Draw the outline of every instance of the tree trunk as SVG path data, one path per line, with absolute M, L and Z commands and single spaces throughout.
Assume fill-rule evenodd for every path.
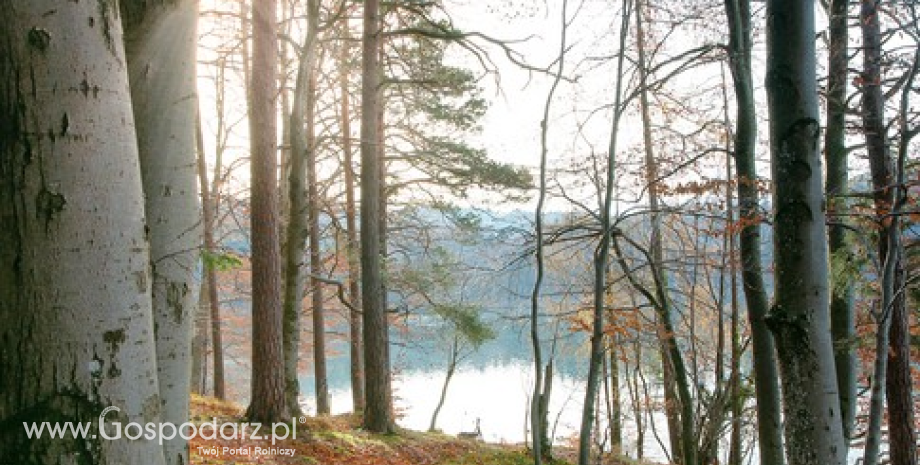
M 529 409 L 532 447 L 531 454 L 535 465 L 540 465 L 544 458 L 551 459 L 551 446 L 548 436 L 548 408 L 551 392 L 552 370 L 552 355 L 545 372 L 543 366 L 543 357 L 540 333 L 540 300 L 545 272 L 544 243 L 544 210 L 547 193 L 548 139 L 550 113 L 554 97 L 564 70 L 566 49 L 568 0 L 563 0 L 561 13 L 562 19 L 557 70 L 544 104 L 540 132 L 540 149 L 538 199 L 534 215 L 535 223 L 535 248 L 534 252 L 535 266 L 535 278 L 530 297 L 529 333 L 533 359 L 533 389 Z
M 297 71 L 288 126 L 290 134 L 289 144 L 291 148 L 288 175 L 288 202 L 289 207 L 284 270 L 284 298 L 283 302 L 284 322 L 285 381 L 287 403 L 294 411 L 299 412 L 299 394 L 300 390 L 298 373 L 303 293 L 302 264 L 305 253 L 307 196 L 305 181 L 310 154 L 315 150 L 313 131 L 315 100 L 313 84 L 315 71 L 318 25 L 316 0 L 311 0 L 307 6 L 307 33 L 298 55 L 300 59 Z
M 208 169 L 204 153 L 204 137 L 201 131 L 200 115 L 196 122 L 198 145 L 198 187 L 201 192 L 201 215 L 204 233 L 203 255 L 209 255 L 214 258 L 217 254 L 217 244 L 214 238 L 214 231 L 217 227 L 215 217 L 218 211 L 220 187 L 220 174 L 222 162 L 222 153 L 219 147 L 216 151 L 216 158 L 214 162 L 214 177 L 208 185 Z M 211 262 L 210 266 L 204 266 L 202 272 L 204 273 L 201 294 L 205 296 L 202 300 L 207 302 L 206 317 L 209 326 L 204 331 L 210 329 L 211 335 L 214 387 L 214 397 L 224 401 L 227 397 L 224 380 L 224 351 L 220 325 L 220 305 L 217 292 L 217 271 Z M 202 394 L 205 390 L 204 385 L 207 381 L 207 377 L 202 373 Z M 223 116 L 218 112 L 218 121 Z M 203 373 L 207 372 L 207 368 L 202 368 Z
M 897 172 L 893 166 L 884 114 L 885 104 L 881 84 L 882 53 L 878 1 L 863 1 L 860 10 L 860 22 L 863 42 L 862 103 L 862 117 L 872 180 L 876 217 L 880 225 L 877 246 L 879 262 L 882 266 L 880 281 L 882 298 L 876 315 L 877 327 L 875 361 L 864 461 L 864 465 L 875 465 L 878 461 L 884 398 L 887 393 L 890 437 L 891 463 L 895 465 L 916 465 L 917 458 L 914 426 L 908 319 L 904 295 L 903 248 L 901 241 L 899 214 L 903 193 L 903 158 L 906 151 L 906 139 L 899 148 L 899 166 Z M 916 73 L 915 67 L 911 72 L 908 89 Z M 907 138 L 906 132 L 900 135 Z
M 780 394 L 774 341 L 765 320 L 768 313 L 769 303 L 764 282 L 761 249 L 760 205 L 755 160 L 757 129 L 751 62 L 752 38 L 750 0 L 726 0 L 725 5 L 730 35 L 730 65 L 733 79 L 737 110 L 735 134 L 733 143 L 740 219 L 743 223 L 739 239 L 742 281 L 751 333 L 757 420 L 757 432 L 761 465 L 783 465 L 785 461 L 783 450 Z
M 204 279 L 202 293 L 207 303 L 207 317 L 211 334 L 211 340 L 213 363 L 213 396 L 221 400 L 226 400 L 222 338 L 220 323 L 221 319 L 220 314 L 218 290 L 216 271 L 212 263 L 203 267 Z M 199 132 L 200 145 L 199 150 L 200 154 L 197 164 L 201 198 L 203 229 L 203 240 L 204 253 L 214 257 L 218 253 L 215 238 L 215 215 L 217 211 L 216 187 L 219 186 L 217 173 L 220 165 L 220 155 L 216 164 L 215 177 L 209 188 L 207 169 L 204 157 L 203 140 Z M 200 120 L 198 126 L 200 130 Z
M 206 386 L 207 374 L 208 348 L 209 314 L 208 316 L 209 302 L 206 286 L 206 281 L 201 282 L 198 304 L 195 310 L 193 327 L 194 325 L 194 330 L 192 338 L 191 351 L 191 378 L 190 393 L 198 395 L 206 395 L 207 385 Z M 202 268 L 208 265 L 202 261 Z
M 307 103 L 305 124 L 307 132 L 306 168 L 307 184 L 307 214 L 311 280 L 314 374 L 317 415 L 327 415 L 331 413 L 327 373 L 325 334 L 325 318 L 322 276 L 324 272 L 321 251 L 320 223 L 319 218 L 321 210 L 318 185 L 315 126 L 316 122 L 315 112 L 317 92 L 315 65 L 318 46 L 317 38 L 318 30 L 319 0 L 308 0 L 307 8 L 309 12 L 308 27 L 312 38 L 309 42 L 310 65 L 307 93 Z
M 206 239 L 203 235 L 202 252 L 202 276 L 198 301 L 195 313 L 191 360 L 191 393 L 205 396 L 207 377 L 207 357 L 209 342 L 208 334 L 210 326 L 209 310 L 210 302 L 207 284 L 208 262 L 205 254 L 212 252 L 206 248 Z M 207 168 L 200 111 L 200 104 L 196 111 L 196 165 L 201 198 L 202 220 L 207 213 L 208 201 Z M 206 222 L 202 221 L 202 231 L 204 236 L 207 227 Z
M 250 420 L 266 423 L 281 421 L 290 416 L 291 411 L 286 401 L 284 369 L 283 326 L 280 278 L 281 266 L 278 227 L 278 216 L 276 136 L 276 72 L 277 51 L 275 35 L 276 0 L 259 0 L 252 4 L 253 53 L 250 89 L 250 116 L 249 120 L 251 152 L 251 204 L 252 328 L 252 356 L 251 401 L 246 414 Z
M 223 353 L 220 311 L 216 270 L 212 263 L 203 267 L 204 280 L 201 294 L 205 296 L 202 300 L 207 302 L 206 318 L 208 322 L 211 335 L 210 339 L 213 355 L 213 396 L 221 400 L 226 400 L 224 373 Z M 218 202 L 219 173 L 221 165 L 221 153 L 218 148 L 214 179 L 209 185 L 207 170 L 204 154 L 203 140 L 200 119 L 196 124 L 198 128 L 199 157 L 197 163 L 202 212 L 203 232 L 203 252 L 213 257 L 218 253 L 215 238 L 215 218 Z M 203 376 L 202 385 L 206 382 L 207 376 Z M 203 386 L 202 392 L 206 391 Z
M 694 426 L 693 404 L 689 389 L 689 383 L 682 356 L 675 340 L 676 334 L 673 327 L 669 292 L 665 287 L 666 279 L 663 269 L 664 254 L 661 233 L 661 219 L 657 189 L 657 165 L 652 144 L 650 108 L 648 99 L 647 76 L 648 63 L 645 54 L 643 10 L 644 3 L 640 1 L 636 6 L 636 16 L 640 109 L 643 125 L 643 135 L 645 160 L 645 172 L 649 195 L 649 206 L 652 215 L 650 247 L 652 264 L 651 269 L 655 276 L 658 298 L 658 323 L 660 327 L 658 332 L 664 377 L 666 408 L 672 451 L 672 457 L 678 464 L 697 465 L 697 435 Z
M 864 465 L 874 465 L 878 463 L 881 442 L 886 380 L 888 368 L 889 330 L 895 303 L 893 299 L 895 269 L 900 258 L 896 250 L 890 249 L 889 236 L 884 219 L 893 206 L 892 171 L 887 134 L 884 119 L 884 99 L 881 89 L 881 43 L 877 1 L 861 1 L 860 20 L 864 66 L 862 73 L 863 96 L 861 113 L 870 166 L 877 219 L 882 223 L 878 234 L 877 251 L 878 261 L 882 266 L 880 277 L 882 299 L 875 313 L 877 327 L 874 365 L 871 381 L 870 407 L 864 454 Z
M 905 281 L 906 263 L 909 259 L 901 242 L 899 221 L 907 198 L 906 177 L 906 162 L 912 137 L 916 137 L 916 130 L 909 127 L 910 96 L 920 67 L 920 50 L 915 50 L 912 63 L 906 83 L 901 92 L 898 121 L 900 136 L 897 155 L 894 202 L 891 214 L 891 223 L 888 227 L 890 250 L 895 251 L 900 255 L 901 261 L 894 263 L 886 262 L 886 266 L 896 267 L 893 271 L 893 289 L 897 294 L 894 298 L 890 331 L 889 370 L 887 389 L 889 412 L 889 439 L 892 465 L 914 465 L 918 464 L 917 438 L 914 403 L 912 391 L 913 381 L 911 364 L 909 315 L 905 301 L 907 289 Z
M 428 429 L 429 432 L 436 432 L 436 427 L 437 419 L 442 408 L 445 402 L 448 389 L 451 380 L 455 373 L 459 358 L 459 336 L 455 336 L 450 348 L 448 359 L 447 369 L 437 405 L 433 412 Z
M 324 272 L 322 260 L 319 216 L 321 211 L 316 170 L 317 164 L 315 137 L 313 129 L 315 118 L 311 110 L 308 120 L 308 142 L 311 146 L 307 153 L 308 205 L 308 226 L 310 260 L 313 333 L 314 373 L 317 408 L 317 415 L 327 415 L 331 413 L 326 365 L 325 320 L 323 285 L 320 279 Z M 316 84 L 314 75 L 310 93 L 316 96 Z
M 351 128 L 350 92 L 348 86 L 349 67 L 347 65 L 349 54 L 346 40 L 343 40 L 341 56 L 339 61 L 341 102 L 341 120 L 342 142 L 346 204 L 346 249 L 348 265 L 348 294 L 352 307 L 349 312 L 349 334 L 350 368 L 353 408 L 355 412 L 362 412 L 365 408 L 364 379 L 364 366 L 362 352 L 362 337 L 361 332 L 362 322 L 360 290 L 360 266 L 359 262 L 360 250 L 357 227 L 353 154 Z M 349 29 L 347 22 L 343 24 L 343 38 L 347 40 Z
M 618 134 L 620 119 L 623 113 L 622 104 L 622 97 L 624 81 L 624 53 L 620 53 L 617 61 L 614 111 L 607 154 L 603 196 L 599 201 L 602 209 L 600 213 L 600 234 L 599 243 L 594 253 L 593 262 L 594 272 L 592 326 L 588 372 L 579 436 L 578 465 L 589 465 L 591 452 L 591 436 L 599 379 L 599 373 L 603 355 L 605 300 L 605 292 L 607 281 L 608 262 L 611 248 L 612 223 L 611 219 L 615 178 L 616 156 L 618 148 Z M 619 50 L 625 51 L 629 25 L 629 6 L 624 4 L 620 25 Z
M 394 426 L 392 415 L 392 393 L 390 385 L 390 370 L 387 315 L 384 307 L 381 265 L 380 209 L 379 200 L 381 182 L 379 164 L 382 163 L 377 135 L 379 129 L 377 124 L 380 74 L 380 66 L 378 60 L 379 27 L 378 0 L 367 0 L 364 5 L 362 51 L 361 186 L 361 262 L 366 404 L 365 408 L 364 427 L 370 431 L 380 433 L 390 433 Z
M 853 255 L 845 222 L 846 204 L 845 197 L 848 191 L 848 152 L 845 144 L 847 83 L 848 0 L 831 0 L 830 8 L 827 114 L 827 124 L 825 144 L 827 175 L 826 193 L 829 219 L 829 242 L 832 270 L 841 270 L 833 273 L 831 301 L 831 329 L 833 337 L 843 432 L 847 445 L 852 436 L 856 412 L 856 386 L 857 364 L 854 342 L 855 336 L 855 314 L 853 305 L 852 276 L 846 270 L 852 267 Z
M 116 464 L 136 463 L 164 465 L 163 448 L 154 441 L 107 440 L 92 435 L 81 439 L 28 439 L 21 428 L 24 422 L 95 422 L 106 407 L 115 406 L 120 412 L 108 414 L 107 435 L 116 432 L 111 422 L 159 422 L 161 410 L 152 311 L 149 247 L 145 235 L 144 201 L 123 44 L 121 18 L 114 2 L 5 1 L 0 1 L 5 16 L 0 31 L 0 187 L 0 354 L 0 456 L 6 462 L 26 465 L 71 463 Z
M 730 309 L 730 360 L 729 399 L 731 418 L 731 428 L 728 461 L 728 465 L 741 465 L 742 460 L 743 412 L 745 400 L 742 396 L 741 385 L 741 360 L 744 353 L 741 340 L 741 327 L 737 280 L 738 272 L 737 268 L 736 237 L 733 233 L 728 233 L 726 239 L 729 277 Z M 726 184 L 727 214 L 727 231 L 733 231 L 734 217 L 734 203 L 731 182 Z M 730 157 L 726 157 L 726 180 L 732 180 L 732 165 Z M 728 120 L 728 106 L 726 101 L 726 120 Z M 730 123 L 725 126 L 730 128 Z
M 130 0 L 120 2 L 126 30 L 125 43 L 143 183 L 153 276 L 152 285 L 153 313 L 163 421 L 178 425 L 189 419 L 190 365 L 191 338 L 198 300 L 195 273 L 201 241 L 196 179 L 196 99 L 188 98 L 196 93 L 197 2 L 193 0 L 145 2 Z M 163 443 L 167 464 L 178 465 L 188 462 L 187 441 L 178 436 Z
M 611 344 L 609 350 L 609 372 L 610 394 L 610 411 L 608 417 L 610 424 L 611 451 L 615 454 L 622 455 L 623 451 L 623 436 L 622 417 L 623 413 L 622 402 L 622 397 L 620 393 L 619 357 L 617 355 L 619 348 L 619 343 L 615 335 L 611 337 Z
M 632 378 L 631 391 L 633 394 L 633 408 L 635 417 L 636 429 L 636 459 L 641 461 L 644 456 L 645 426 L 643 418 L 645 413 L 639 387 L 639 383 L 641 375 L 642 355 L 642 348 L 641 344 L 638 340 L 635 344 L 635 354 L 636 360 Z
M 817 143 L 819 138 L 818 103 L 816 83 L 815 14 L 813 0 L 769 0 L 767 4 L 768 29 L 767 88 L 769 105 L 774 217 L 774 242 L 776 297 L 767 321 L 774 335 L 782 378 L 786 449 L 790 465 L 843 465 L 846 453 L 840 418 L 840 409 L 833 347 L 830 334 L 828 249 L 823 202 L 823 176 Z

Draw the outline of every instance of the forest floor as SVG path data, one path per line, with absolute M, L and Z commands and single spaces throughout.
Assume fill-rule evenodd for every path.
M 206 439 L 199 435 L 190 441 L 191 465 L 226 465 L 233 464 L 300 465 L 529 465 L 533 461 L 522 446 L 492 444 L 455 437 L 438 433 L 428 433 L 406 430 L 390 435 L 371 434 L 361 429 L 359 419 L 352 414 L 328 417 L 301 417 L 298 421 L 296 439 L 279 439 L 273 446 L 271 439 L 253 439 L 247 436 L 228 440 L 220 438 Z M 241 407 L 209 398 L 193 396 L 191 408 L 192 421 L 198 425 L 215 421 L 220 425 L 227 423 L 240 424 L 243 420 Z M 575 462 L 572 450 L 561 448 L 556 450 L 558 458 L 547 465 L 569 465 Z M 605 465 L 623 465 L 636 463 L 611 459 L 604 461 Z M 226 436 L 233 436 L 231 427 L 225 425 Z M 257 433 L 271 438 L 271 430 Z M 285 436 L 283 428 L 278 427 L 279 436 Z

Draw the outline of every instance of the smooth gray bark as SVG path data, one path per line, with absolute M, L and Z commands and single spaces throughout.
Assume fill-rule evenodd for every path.
M 846 450 L 842 430 L 833 346 L 830 333 L 828 248 L 823 203 L 823 171 L 818 147 L 820 132 L 816 70 L 815 31 L 815 5 L 813 0 L 769 0 L 767 4 L 767 71 L 766 82 L 769 106 L 774 219 L 775 301 L 767 320 L 775 339 L 783 389 L 786 455 L 790 465 L 843 465 L 846 461 Z
M 145 231 L 144 204 L 136 138 L 122 38 L 121 18 L 115 2 L 2 1 L 0 7 L 5 16 L 0 28 L 0 245 L 0 446 L 2 461 L 24 465 L 74 463 L 164 465 L 163 448 L 151 440 L 105 440 L 99 435 L 82 439 L 27 439 L 22 422 L 96 422 L 103 409 L 112 405 L 121 411 L 108 413 L 106 434 L 114 434 L 113 422 L 159 422 L 161 409 L 152 313 L 150 256 Z
M 197 269 L 201 237 L 196 166 L 196 68 L 198 3 L 194 0 L 142 2 L 137 0 L 120 1 L 125 23 L 125 43 L 144 190 L 152 269 L 153 313 L 157 352 L 157 364 L 163 421 L 178 425 L 188 421 L 191 366 L 191 338 L 198 301 Z M 189 462 L 187 441 L 178 436 L 163 443 L 167 464 L 180 465 Z

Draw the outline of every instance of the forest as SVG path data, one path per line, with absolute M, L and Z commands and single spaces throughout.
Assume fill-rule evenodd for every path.
M 0 0 L 0 204 L 0 465 L 374 464 L 589 465 L 918 465 L 920 414 L 920 65 L 920 2 L 908 0 Z

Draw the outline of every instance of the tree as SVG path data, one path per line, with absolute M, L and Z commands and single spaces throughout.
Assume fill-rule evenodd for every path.
M 816 82 L 815 13 L 813 1 L 770 0 L 767 4 L 767 87 L 770 124 L 771 161 L 773 180 L 775 283 L 775 303 L 766 320 L 774 335 L 783 387 L 786 451 L 790 465 L 840 465 L 844 463 L 846 450 L 843 439 L 833 346 L 830 338 L 828 253 L 823 200 L 823 174 L 817 144 L 819 136 L 818 105 Z
M 298 52 L 300 59 L 297 69 L 291 112 L 289 118 L 291 156 L 288 183 L 289 206 L 288 223 L 286 233 L 284 297 L 284 339 L 286 394 L 288 405 L 298 410 L 299 383 L 298 376 L 300 341 L 300 315 L 302 311 L 303 295 L 302 263 L 305 252 L 305 238 L 307 231 L 307 209 L 313 207 L 312 200 L 307 200 L 307 189 L 315 190 L 315 180 L 306 179 L 308 167 L 315 159 L 314 153 L 316 149 L 313 127 L 315 123 L 315 78 L 319 4 L 317 0 L 310 0 L 307 5 L 307 34 Z M 317 414 L 328 414 L 328 392 L 317 388 Z M 324 348 L 314 346 L 315 358 L 324 360 Z M 315 364 L 318 388 L 321 379 L 319 367 L 325 368 L 325 362 Z M 309 218 L 311 243 L 314 232 L 311 218 Z M 309 185 L 305 187 L 305 179 Z
M 348 63 L 349 49 L 347 45 L 350 36 L 346 14 L 343 20 L 343 39 L 339 61 L 339 82 L 341 105 L 340 113 L 344 176 L 346 228 L 346 249 L 348 268 L 348 284 L 350 305 L 349 312 L 349 338 L 350 372 L 354 412 L 362 412 L 365 407 L 364 380 L 364 366 L 362 352 L 362 324 L 360 286 L 360 268 L 359 261 L 360 249 L 356 216 L 356 212 L 353 149 L 351 130 L 351 113 L 348 80 L 349 71 Z
M 150 242 L 154 331 L 156 340 L 158 377 L 163 421 L 178 425 L 187 421 L 189 410 L 191 337 L 198 300 L 195 274 L 199 247 L 201 243 L 196 172 L 196 99 L 190 97 L 196 93 L 197 1 L 186 0 L 179 2 L 154 2 L 124 1 L 119 3 L 125 23 L 125 44 L 145 198 L 145 209 Z M 178 436 L 163 443 L 167 463 L 177 465 L 188 462 L 187 441 Z
M 277 55 L 275 35 L 276 0 L 260 0 L 252 4 L 253 44 L 252 73 L 249 90 L 251 163 L 251 204 L 252 320 L 252 358 L 251 401 L 246 414 L 249 419 L 267 423 L 279 421 L 289 416 L 290 410 L 286 402 L 285 389 L 280 273 L 280 249 L 278 229 L 278 212 L 276 144 L 276 78 L 275 74 Z
M 0 29 L 0 145 L 0 354 L 0 455 L 7 462 L 22 464 L 94 463 L 164 465 L 163 449 L 154 441 L 107 441 L 100 437 L 27 439 L 22 428 L 23 422 L 94 422 L 107 406 L 119 407 L 118 421 L 146 423 L 161 418 L 151 294 L 150 252 L 145 233 L 144 203 L 119 12 L 114 2 L 3 1 L 0 5 L 7 16 Z
M 568 21 L 567 15 L 568 5 L 567 0 L 563 0 L 562 6 L 560 42 L 558 60 L 558 66 L 544 105 L 540 136 L 540 161 L 538 183 L 538 195 L 534 225 L 535 246 L 534 250 L 535 266 L 535 278 L 530 301 L 530 335 L 534 366 L 534 388 L 531 394 L 530 411 L 530 422 L 533 460 L 535 465 L 540 465 L 544 457 L 549 458 L 551 453 L 551 444 L 548 435 L 548 409 L 552 380 L 551 359 L 544 371 L 540 332 L 540 302 L 545 269 L 544 230 L 544 210 L 547 193 L 548 138 L 550 113 L 555 93 L 561 81 L 564 72 L 567 43 Z
M 469 356 L 485 342 L 495 337 L 494 332 L 480 320 L 477 309 L 461 305 L 456 307 L 447 305 L 438 307 L 434 311 L 447 320 L 448 332 L 450 338 L 445 376 L 438 402 L 432 416 L 428 431 L 436 431 L 436 424 L 439 413 L 445 402 L 450 382 L 460 363 Z
M 213 394 L 216 399 L 226 400 L 224 373 L 223 351 L 217 277 L 218 259 L 215 236 L 216 220 L 215 222 L 219 177 L 215 173 L 214 182 L 209 185 L 200 116 L 197 123 L 199 151 L 197 164 L 199 185 L 201 196 L 203 232 L 203 246 L 202 257 L 204 278 L 201 294 L 208 308 L 202 312 L 206 314 L 205 320 L 209 323 L 208 327 L 200 329 L 204 333 L 201 337 L 206 340 L 208 331 L 210 331 L 210 344 L 213 356 Z M 207 376 L 201 376 L 201 394 L 206 391 L 204 384 Z M 196 377 L 200 375 L 194 368 L 194 358 L 192 376 Z M 219 155 L 215 171 L 219 171 L 220 164 Z M 202 373 L 206 370 L 202 363 Z
M 891 219 L 886 231 L 891 255 L 886 259 L 883 277 L 891 276 L 893 296 L 888 356 L 889 372 L 886 385 L 889 419 L 889 441 L 891 452 L 891 464 L 896 465 L 915 465 L 918 459 L 916 422 L 911 355 L 910 316 L 906 305 L 908 288 L 905 278 L 910 271 L 908 254 L 900 236 L 903 212 L 907 203 L 907 159 L 911 141 L 918 133 L 918 128 L 910 126 L 910 96 L 920 68 L 920 49 L 915 49 L 900 97 L 898 112 L 899 138 L 894 166 L 894 180 Z M 893 255 L 897 250 L 902 259 L 893 264 Z M 889 283 L 883 281 L 883 292 Z M 912 10 L 916 22 L 916 10 Z
M 870 465 L 878 464 L 884 399 L 887 390 L 892 461 L 896 465 L 912 465 L 917 463 L 916 440 L 914 429 L 909 347 L 906 335 L 909 331 L 904 288 L 904 251 L 901 239 L 899 210 L 904 198 L 904 163 L 902 158 L 897 168 L 893 165 L 885 119 L 885 97 L 882 91 L 882 40 L 880 28 L 879 1 L 869 0 L 861 3 L 860 22 L 862 37 L 863 69 L 861 74 L 862 98 L 861 114 L 870 167 L 876 220 L 878 224 L 877 248 L 881 291 L 881 299 L 874 315 L 877 325 L 875 355 L 864 463 Z M 896 374 L 900 379 L 888 380 L 889 360 L 901 364 Z M 916 71 L 916 63 L 910 73 L 906 88 L 910 88 Z M 901 138 L 910 139 L 906 130 Z M 906 140 L 903 149 L 906 153 Z
M 648 189 L 648 201 L 651 218 L 650 242 L 649 246 L 656 282 L 663 283 L 668 282 L 664 272 L 664 257 L 661 228 L 662 216 L 659 198 L 658 165 L 653 146 L 649 99 L 649 75 L 650 61 L 646 56 L 644 14 L 649 2 L 637 1 L 635 15 L 639 84 L 640 115 L 642 119 L 645 178 Z M 675 361 L 669 351 L 670 340 L 676 336 L 672 330 L 658 331 L 660 344 L 659 349 L 661 357 L 667 419 L 672 456 L 674 460 L 685 464 L 696 463 L 696 445 L 697 439 L 692 427 L 692 406 L 684 399 L 680 398 L 676 388 L 681 384 L 687 386 L 687 379 L 678 379 L 675 370 Z M 669 314 L 660 319 L 662 324 L 671 319 L 669 310 L 658 310 Z M 660 295 L 669 300 L 671 296 L 665 296 L 669 291 L 660 288 Z M 681 413 L 683 406 L 689 407 Z
M 600 237 L 593 259 L 593 306 L 589 368 L 579 435 L 578 460 L 579 465 L 587 465 L 590 460 L 591 445 L 590 440 L 595 412 L 595 403 L 599 382 L 599 374 L 603 359 L 603 339 L 605 300 L 605 290 L 607 283 L 608 264 L 614 232 L 612 217 L 616 159 L 618 147 L 619 126 L 624 110 L 622 106 L 623 98 L 625 52 L 631 12 L 635 7 L 634 2 L 624 1 L 620 21 L 618 57 L 616 66 L 614 103 L 609 142 L 606 155 L 606 167 L 602 192 L 598 201 L 601 206 L 599 214 L 599 223 Z
M 855 336 L 855 313 L 850 269 L 854 259 L 843 214 L 846 207 L 845 198 L 848 192 L 848 150 L 845 144 L 848 52 L 848 0 L 832 0 L 830 6 L 827 100 L 827 126 L 825 138 L 825 156 L 827 168 L 826 192 L 829 218 L 832 222 L 829 228 L 829 251 L 831 258 L 833 282 L 830 309 L 841 410 L 841 418 L 844 436 L 848 441 L 852 436 L 856 410 L 856 356 L 853 344 Z
M 755 393 L 757 404 L 757 426 L 760 454 L 760 464 L 765 465 L 782 465 L 784 461 L 781 427 L 781 406 L 774 341 L 766 323 L 769 306 L 763 275 L 761 252 L 761 221 L 759 211 L 760 206 L 755 159 L 757 124 L 751 64 L 752 38 L 750 0 L 725 0 L 725 8 L 729 30 L 729 62 L 732 74 L 737 111 L 733 144 L 738 196 L 742 226 L 739 237 L 743 287 L 752 339 Z
M 325 315 L 322 278 L 323 270 L 323 261 L 321 251 L 321 236 L 320 225 L 321 203 L 317 171 L 318 163 L 315 127 L 316 122 L 315 111 L 315 103 L 317 91 L 316 77 L 314 73 L 307 82 L 308 88 L 309 102 L 306 120 L 307 130 L 306 172 L 307 180 L 307 209 L 311 297 L 312 305 L 314 376 L 317 407 L 317 415 L 327 415 L 331 413 L 326 365 L 325 322 Z M 318 16 L 319 12 L 319 2 L 315 0 L 308 3 L 311 19 L 308 26 L 313 30 L 319 30 Z
M 360 216 L 362 296 L 365 375 L 365 406 L 364 425 L 370 432 L 387 433 L 393 430 L 388 327 L 384 296 L 383 277 L 381 271 L 381 241 L 380 220 L 381 170 L 382 159 L 378 138 L 379 130 L 378 123 L 379 87 L 381 71 L 379 65 L 379 9 L 377 0 L 366 0 L 364 5 L 362 46 L 361 155 L 361 199 Z

